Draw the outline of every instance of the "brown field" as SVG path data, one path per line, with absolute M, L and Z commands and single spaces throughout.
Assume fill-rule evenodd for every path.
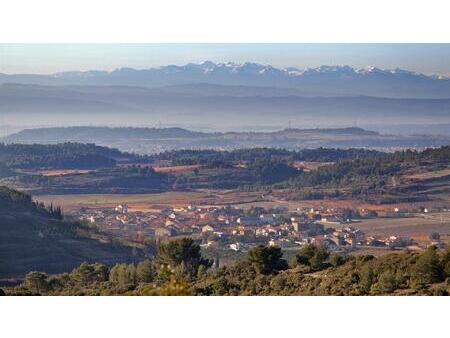
M 415 174 L 407 176 L 407 178 L 415 179 L 418 180 L 422 180 L 434 178 L 438 178 L 448 176 L 450 176 L 450 168 L 445 169 L 433 171 L 420 173 Z
M 303 170 L 307 172 L 309 171 L 318 169 L 320 167 L 333 164 L 335 162 L 321 162 L 303 161 L 296 161 L 292 163 L 292 166 L 298 169 L 302 168 Z
M 380 218 L 361 220 L 363 221 L 354 224 L 354 226 L 361 229 L 368 235 L 379 237 L 387 237 L 391 235 L 406 236 L 411 237 L 420 243 L 429 243 L 429 235 L 433 232 L 437 232 L 441 234 L 442 240 L 446 241 L 450 240 L 450 213 L 440 213 L 430 214 L 433 216 L 424 218 L 420 216 L 399 218 Z
M 179 166 L 164 166 L 156 167 L 152 168 L 157 172 L 164 173 L 170 173 L 186 171 L 195 169 L 201 167 L 201 165 L 181 165 Z
M 85 207 L 111 207 L 123 203 L 127 203 L 130 209 L 135 211 L 160 207 L 161 205 L 174 206 L 183 206 L 196 201 L 201 201 L 208 197 L 206 194 L 199 192 L 166 192 L 164 193 L 142 194 L 82 194 L 60 195 L 42 195 L 34 198 L 40 202 L 62 206 L 64 210 L 68 211 Z
M 346 200 L 326 199 L 322 200 L 302 200 L 296 201 L 279 199 L 274 197 L 270 200 L 259 201 L 252 203 L 247 202 L 241 205 L 238 201 L 235 203 L 237 206 L 245 208 L 253 206 L 271 208 L 271 207 L 282 206 L 287 207 L 290 211 L 294 211 L 298 208 L 317 208 L 321 207 L 332 208 L 343 208 L 362 209 L 373 210 L 378 212 L 383 211 L 392 211 L 396 208 L 405 209 L 416 209 L 421 206 L 429 208 L 440 207 L 445 207 L 449 205 L 450 201 L 446 199 L 432 201 L 409 203 L 381 204 L 372 204 L 361 201 L 348 199 Z
M 85 174 L 91 172 L 92 170 L 71 169 L 52 169 L 48 170 L 40 170 L 31 172 L 25 171 L 23 171 L 24 173 L 37 174 L 44 176 L 63 176 L 77 174 Z
M 386 255 L 391 254 L 397 254 L 402 253 L 405 251 L 403 250 L 392 250 L 388 248 L 362 247 L 361 248 L 357 248 L 357 250 L 351 251 L 350 254 L 351 255 L 355 256 L 370 255 L 377 257 Z

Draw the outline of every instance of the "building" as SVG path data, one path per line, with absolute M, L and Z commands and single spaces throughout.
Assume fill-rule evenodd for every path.
M 297 232 L 305 231 L 309 230 L 309 225 L 305 223 L 299 222 L 292 222 L 292 226 L 294 231 Z
M 202 231 L 203 233 L 208 232 L 214 232 L 214 228 L 210 225 L 206 225 L 202 227 Z
M 126 204 L 121 204 L 117 205 L 114 209 L 116 212 L 121 213 L 128 213 L 128 205 Z
M 230 249 L 236 251 L 240 251 L 241 249 L 241 245 L 238 241 L 237 243 L 233 243 L 229 245 Z
M 259 225 L 261 222 L 260 218 L 256 217 L 246 216 L 242 216 L 237 219 L 237 223 L 243 225 Z
M 275 217 L 272 215 L 260 215 L 260 222 L 264 224 L 274 223 L 273 222 L 275 221 Z

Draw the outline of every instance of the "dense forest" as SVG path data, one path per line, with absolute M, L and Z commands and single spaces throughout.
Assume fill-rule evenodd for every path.
M 380 152 L 362 149 L 327 149 L 323 148 L 294 151 L 274 148 L 253 148 L 228 151 L 204 150 L 182 150 L 166 152 L 149 157 L 154 161 L 170 161 L 171 165 L 198 165 L 202 167 L 191 173 L 183 173 L 171 176 L 173 181 L 172 188 L 177 190 L 184 189 L 211 188 L 234 189 L 238 188 L 248 190 L 265 189 L 276 183 L 287 182 L 300 177 L 303 172 L 292 165 L 296 161 L 309 161 L 330 162 L 343 160 L 366 158 L 377 158 L 383 156 Z
M 359 198 L 365 198 L 374 194 L 397 194 L 403 190 L 401 176 L 419 172 L 420 170 L 433 171 L 447 168 L 450 163 L 450 146 L 433 149 L 427 149 L 422 152 L 409 150 L 383 154 L 383 156 L 379 156 L 349 160 L 340 160 L 333 164 L 322 166 L 315 170 L 309 171 L 274 186 L 276 188 L 287 188 L 299 192 L 299 198 L 311 198 L 338 197 L 344 194 L 338 190 L 320 191 L 320 188 L 336 189 L 341 188 L 347 193 L 346 197 Z M 314 187 L 314 191 L 305 188 Z
M 384 154 L 373 150 L 359 149 L 329 149 L 325 148 L 309 149 L 294 151 L 277 148 L 251 148 L 247 149 L 239 149 L 231 151 L 203 150 L 181 150 L 169 151 L 150 156 L 152 160 L 169 160 L 174 165 L 186 165 L 199 164 L 209 168 L 228 167 L 241 162 L 250 162 L 259 160 L 280 161 L 286 162 L 299 161 L 308 161 L 331 162 L 342 160 L 347 160 L 365 158 L 380 157 Z
M 127 193 L 152 192 L 159 192 L 168 190 L 169 186 L 169 178 L 167 174 L 155 172 L 152 167 L 142 166 L 138 166 L 118 167 L 101 169 L 81 174 L 47 176 L 36 174 L 19 175 L 3 179 L 1 183 L 20 189 L 26 189 L 34 194 L 47 193 Z
M 425 194 L 416 193 L 427 189 L 426 185 L 414 185 L 403 177 L 423 171 L 435 171 L 447 168 L 450 163 L 450 146 L 421 151 L 399 151 L 392 153 L 384 153 L 360 149 L 325 149 L 303 150 L 298 152 L 279 149 L 260 148 L 221 152 L 210 150 L 195 151 L 187 150 L 162 153 L 153 159 L 170 160 L 173 165 L 202 165 L 194 174 L 188 172 L 175 175 L 175 182 L 172 186 L 173 189 L 206 188 L 238 188 L 242 190 L 281 190 L 285 197 L 296 199 L 354 198 L 387 202 L 410 201 L 422 201 L 428 198 Z M 309 161 L 321 164 L 311 170 L 294 167 L 295 161 Z M 445 183 L 448 178 L 442 176 L 441 180 Z
M 35 169 L 39 168 L 52 169 L 91 169 L 112 167 L 116 165 L 117 161 L 123 160 L 134 161 L 144 160 L 144 157 L 122 152 L 116 149 L 98 146 L 93 144 L 71 143 L 64 143 L 51 145 L 35 144 L 28 145 L 26 144 L 4 144 L 0 143 L 0 163 L 3 162 L 7 167 L 17 169 Z
M 447 168 L 450 162 L 449 146 L 421 151 L 410 150 L 387 153 L 363 149 L 327 149 L 323 148 L 294 151 L 272 148 L 257 148 L 228 151 L 204 150 L 187 150 L 171 151 L 151 156 L 142 156 L 124 153 L 117 150 L 88 144 L 67 143 L 56 145 L 0 145 L 0 183 L 18 189 L 25 189 L 33 193 L 104 193 L 118 192 L 127 193 L 201 189 L 281 190 L 286 198 L 295 199 L 351 198 L 389 202 L 428 200 L 428 195 L 419 191 L 426 191 L 428 186 L 413 184 L 404 178 L 409 175 L 423 171 L 435 171 Z M 36 169 L 40 168 L 65 168 L 92 169 L 88 172 L 59 175 L 42 175 L 38 172 L 17 172 L 17 169 Z M 165 173 L 153 170 L 151 166 L 197 165 L 195 168 Z M 437 191 L 447 189 L 448 177 L 441 177 L 444 185 L 433 188 Z M 312 168 L 304 168 L 305 164 L 313 164 Z
M 281 248 L 259 245 L 251 248 L 243 259 L 231 266 L 218 267 L 217 263 L 203 258 L 199 246 L 188 237 L 158 244 L 156 254 L 137 263 L 126 264 L 120 263 L 110 267 L 99 263 L 93 264 L 83 263 L 69 273 L 53 275 L 35 271 L 27 274 L 23 283 L 13 288 L 4 288 L 6 295 L 393 295 L 448 295 L 450 290 L 450 248 L 440 253 L 433 245 L 422 254 L 409 252 L 394 253 L 379 257 L 369 255 L 359 256 L 345 256 L 329 252 L 323 247 L 308 245 L 301 247 L 291 262 L 285 261 Z
M 14 171 L 8 167 L 8 166 L 1 162 L 0 163 L 0 179 L 4 177 L 14 176 Z
M 12 210 L 23 211 L 32 214 L 37 214 L 45 217 L 54 218 L 59 220 L 63 219 L 62 209 L 60 207 L 51 205 L 47 206 L 41 203 L 36 202 L 32 200 L 31 196 L 27 194 L 4 186 L 0 186 L 0 212 L 11 212 Z

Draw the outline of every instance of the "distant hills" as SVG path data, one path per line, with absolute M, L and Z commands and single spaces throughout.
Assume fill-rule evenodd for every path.
M 81 143 L 92 142 L 94 143 L 112 141 L 119 139 L 127 139 L 134 140 L 184 138 L 199 138 L 217 135 L 221 135 L 223 133 L 207 133 L 192 131 L 181 128 L 143 128 L 121 127 L 101 127 L 75 126 L 73 127 L 54 127 L 46 128 L 26 129 L 3 138 L 0 138 L 0 140 L 9 143 L 42 143 L 46 144 L 66 142 L 83 142 Z
M 235 86 L 222 86 L 206 84 L 198 84 L 157 88 L 152 88 L 117 86 L 53 86 L 10 84 L 0 85 L 0 112 L 10 123 L 34 125 L 50 124 L 65 125 L 95 124 L 110 125 L 156 125 L 158 121 L 186 126 L 207 124 L 224 129 L 233 129 L 237 126 L 248 125 L 286 125 L 290 119 L 295 125 L 319 126 L 351 125 L 355 120 L 369 124 L 430 123 L 450 123 L 450 99 L 388 98 L 362 96 L 320 97 L 303 96 L 293 89 Z
M 215 63 L 207 61 L 199 64 L 192 63 L 181 66 L 171 65 L 155 68 L 138 70 L 130 68 L 122 68 L 109 72 L 105 71 L 65 72 L 48 75 L 38 75 L 16 74 L 12 75 L 0 74 L 0 84 L 13 83 L 57 86 L 66 85 L 89 86 L 124 86 L 159 87 L 175 85 L 185 85 L 195 83 L 204 83 L 219 85 L 271 87 L 296 89 L 302 95 L 339 96 L 372 96 L 398 98 L 450 98 L 450 79 L 439 76 L 429 76 L 401 69 L 387 70 L 371 67 L 357 69 L 347 66 L 321 66 L 316 68 L 298 69 L 294 67 L 281 68 L 249 62 L 243 63 Z
M 48 75 L 0 74 L 0 125 L 7 123 L 12 126 L 64 126 L 77 125 L 156 126 L 160 124 L 203 130 L 275 130 L 290 125 L 304 127 L 330 127 L 356 125 L 383 130 L 383 126 L 392 127 L 406 125 L 433 125 L 450 124 L 450 79 L 439 76 L 430 76 L 400 69 L 384 70 L 373 67 L 358 69 L 347 66 L 323 66 L 315 68 L 301 69 L 290 67 L 282 69 L 254 63 L 215 63 L 207 61 L 199 64 L 173 65 L 141 70 L 122 68 L 111 71 L 66 72 Z
M 386 135 L 356 127 L 344 128 L 287 129 L 271 132 L 220 132 L 212 133 L 192 131 L 181 128 L 129 128 L 119 127 L 115 128 L 105 127 L 56 127 L 54 128 L 45 128 L 27 129 L 0 139 L 1 142 L 12 143 L 39 143 L 50 144 L 66 142 L 89 142 L 104 146 L 114 147 L 124 151 L 145 154 L 153 154 L 168 150 L 183 149 L 229 149 L 264 147 L 274 147 L 290 149 L 315 148 L 320 147 L 337 148 L 364 147 L 382 149 L 411 147 L 415 148 L 434 147 L 450 144 L 450 136 L 432 136 L 422 135 L 406 136 Z

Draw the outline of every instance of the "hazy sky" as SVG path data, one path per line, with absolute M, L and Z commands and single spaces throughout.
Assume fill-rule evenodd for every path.
M 0 44 L 0 73 L 30 73 L 43 74 L 63 71 L 84 70 L 111 70 L 122 67 L 129 67 L 141 69 L 171 64 L 181 65 L 191 62 L 197 63 L 207 60 L 218 62 L 256 62 L 281 67 L 293 66 L 298 68 L 313 67 L 324 65 L 349 65 L 355 67 L 375 66 L 382 68 L 401 68 L 431 74 L 450 75 L 450 44 Z

